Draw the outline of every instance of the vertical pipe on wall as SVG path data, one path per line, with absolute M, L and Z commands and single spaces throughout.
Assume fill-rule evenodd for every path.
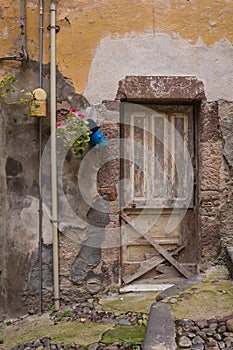
M 42 173 L 41 163 L 42 157 L 42 122 L 43 118 L 37 118 L 39 119 L 38 124 L 39 122 L 39 207 L 38 211 L 39 215 L 39 229 L 38 248 L 38 252 L 39 274 L 39 299 L 38 308 L 40 315 L 42 312 L 42 289 L 43 285 L 42 266 L 42 245 L 43 241 L 42 232 L 42 214 L 43 216 L 42 205 L 41 185 Z M 40 12 L 39 17 L 40 15 L 39 24 L 39 87 L 43 89 L 43 0 L 40 0 L 40 4 L 39 9 Z
M 21 31 L 21 35 L 22 51 L 23 51 L 22 56 L 22 60 L 26 60 L 28 59 L 28 55 L 26 50 L 25 33 L 25 18 L 24 13 L 25 13 L 24 9 L 25 7 L 24 0 L 21 0 L 20 5 L 20 16 L 21 26 L 20 24 Z
M 56 7 L 53 1 L 52 1 L 50 9 L 51 22 L 50 27 L 50 51 L 51 55 L 50 60 L 50 102 L 51 124 L 51 175 L 52 197 L 52 219 L 53 241 L 53 267 L 54 289 L 54 299 L 55 309 L 58 310 L 59 308 L 59 270 L 58 243 L 58 231 L 57 226 L 58 222 L 57 213 L 58 215 L 57 204 L 57 170 L 56 147 Z

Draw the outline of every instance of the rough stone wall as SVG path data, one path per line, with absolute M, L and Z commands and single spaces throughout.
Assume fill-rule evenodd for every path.
M 231 218 L 232 214 L 232 156 L 232 103 L 221 100 L 217 102 L 202 102 L 200 110 L 199 141 L 199 213 L 199 219 L 200 257 L 201 261 L 205 262 L 212 258 L 216 259 L 224 254 L 225 247 L 233 245 L 232 228 L 232 222 Z
M 199 227 L 200 231 L 199 235 L 200 239 L 200 254 L 201 261 L 208 261 L 211 257 L 216 256 L 220 253 L 220 222 L 219 213 L 221 200 L 220 185 L 220 170 L 222 162 L 222 140 L 219 126 L 218 105 L 216 102 L 202 102 L 200 110 L 199 121 Z
M 220 209 L 220 217 L 221 229 L 220 227 L 221 242 L 223 247 L 229 246 L 233 246 L 233 237 L 232 233 L 233 227 L 232 219 L 233 207 L 232 195 L 233 191 L 233 168 L 233 127 L 233 103 L 228 101 L 221 100 L 219 103 L 219 109 L 220 129 L 222 134 L 223 142 L 223 158 L 221 168 L 220 188 L 221 188 L 222 197 Z

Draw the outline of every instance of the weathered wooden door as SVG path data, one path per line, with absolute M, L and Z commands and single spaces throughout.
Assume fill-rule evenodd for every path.
M 122 150 L 122 164 L 121 173 L 122 177 L 121 198 L 121 227 L 122 249 L 122 284 L 137 283 L 142 283 L 146 284 L 167 282 L 174 283 L 181 279 L 190 277 L 195 270 L 197 253 L 197 241 L 195 231 L 195 198 L 194 183 L 195 173 L 194 140 L 194 117 L 193 106 L 189 105 L 145 105 L 129 103 L 124 103 L 121 110 L 122 135 L 124 140 Z

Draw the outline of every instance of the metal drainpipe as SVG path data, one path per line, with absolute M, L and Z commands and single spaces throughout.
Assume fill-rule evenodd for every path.
M 58 220 L 57 213 L 58 215 L 57 200 L 57 170 L 56 147 L 56 7 L 53 1 L 52 1 L 50 9 L 50 18 L 51 22 L 50 27 L 50 50 L 51 54 L 50 61 L 50 96 L 51 130 L 51 175 L 52 197 L 52 219 L 53 241 L 53 267 L 54 289 L 54 299 L 55 309 L 58 310 L 59 308 L 59 268 L 58 245 Z
M 43 286 L 42 263 L 42 245 L 43 245 L 42 226 L 43 213 L 42 206 L 42 197 L 41 193 L 42 185 L 41 181 L 42 177 L 42 169 L 41 165 L 42 157 L 42 118 L 38 118 L 39 120 L 39 207 L 38 211 L 39 215 L 39 225 L 38 230 L 39 228 L 38 247 L 38 253 L 39 275 L 39 301 L 38 305 L 39 313 L 40 315 L 42 312 L 42 291 Z M 43 0 L 40 0 L 40 4 L 39 9 L 40 7 L 39 40 L 39 87 L 43 89 Z

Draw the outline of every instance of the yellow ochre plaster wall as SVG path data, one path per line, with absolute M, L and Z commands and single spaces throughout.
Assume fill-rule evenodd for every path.
M 154 35 L 158 33 L 164 33 L 178 39 L 182 38 L 188 40 L 192 46 L 199 40 L 209 46 L 223 38 L 233 43 L 233 28 L 232 24 L 233 10 L 233 0 L 99 0 L 57 0 L 57 24 L 61 29 L 57 36 L 57 62 L 60 72 L 72 81 L 78 93 L 83 93 L 87 82 L 90 68 L 96 49 L 103 38 L 109 35 L 113 38 L 132 37 L 138 37 L 143 34 Z M 17 22 L 20 18 L 20 1 L 11 0 L 2 0 L 0 6 L 1 23 L 0 28 L 0 56 L 12 55 L 20 51 L 20 32 Z M 39 61 L 39 0 L 25 0 L 25 8 L 27 49 L 31 60 Z M 50 21 L 50 1 L 44 1 L 44 63 L 49 63 L 49 32 L 47 28 Z M 4 76 L 3 71 L 18 69 L 20 64 L 16 62 L 6 62 L 0 61 L 0 78 Z

